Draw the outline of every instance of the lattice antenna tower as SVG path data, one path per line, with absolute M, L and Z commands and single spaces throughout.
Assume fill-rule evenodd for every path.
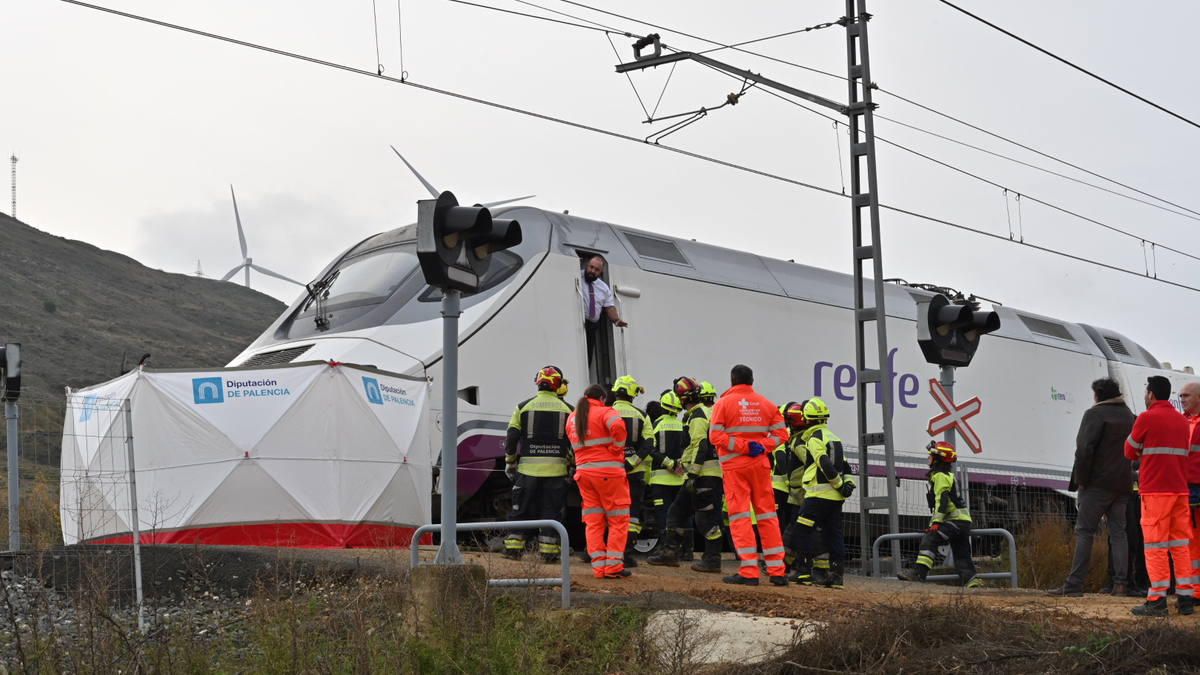
M 203 271 L 201 266 L 201 262 L 199 259 L 197 262 L 197 267 L 194 276 L 201 278 L 203 278 L 206 276 Z
M 14 151 L 10 158 L 11 166 L 11 215 L 14 220 L 17 219 L 16 202 L 16 167 L 19 160 Z

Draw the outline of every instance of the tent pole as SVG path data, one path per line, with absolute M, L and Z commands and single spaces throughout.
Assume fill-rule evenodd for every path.
M 458 319 L 460 315 L 460 290 L 443 289 L 442 309 L 443 321 L 442 442 L 440 483 L 441 503 L 441 543 L 434 560 L 434 564 L 465 564 L 457 543 L 457 394 L 458 372 Z
M 124 412 L 126 432 L 126 440 L 128 459 L 128 470 L 130 486 L 130 495 L 133 557 L 136 599 L 137 603 L 139 631 L 144 634 L 146 629 L 143 609 L 144 605 L 140 548 L 140 527 L 136 487 L 136 471 L 134 457 L 133 429 L 130 399 L 126 399 Z

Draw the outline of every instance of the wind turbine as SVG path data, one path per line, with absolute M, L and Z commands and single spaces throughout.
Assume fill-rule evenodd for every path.
M 393 146 L 389 146 L 435 199 L 440 195 L 439 191 L 430 184 Z M 537 195 L 530 195 L 522 197 L 487 203 L 479 206 L 492 207 L 535 197 Z
M 222 277 L 221 281 L 228 281 L 240 270 L 245 270 L 245 287 L 250 288 L 250 270 L 252 269 L 260 273 L 286 281 L 304 287 L 304 284 L 254 264 L 252 258 L 248 256 L 247 243 L 244 234 L 236 202 L 236 196 L 231 184 L 231 190 L 241 252 L 243 257 L 242 262 Z

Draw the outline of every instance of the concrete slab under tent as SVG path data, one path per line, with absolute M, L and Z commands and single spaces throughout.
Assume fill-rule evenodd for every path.
M 278 366 L 187 371 L 138 369 L 106 383 L 69 393 L 63 437 L 60 512 L 65 543 L 131 543 L 134 535 L 131 487 L 136 489 L 138 532 L 142 543 L 188 543 L 316 548 L 407 547 L 415 528 L 431 522 L 432 460 L 426 380 L 356 365 L 317 361 Z M 136 485 L 130 481 L 130 442 Z

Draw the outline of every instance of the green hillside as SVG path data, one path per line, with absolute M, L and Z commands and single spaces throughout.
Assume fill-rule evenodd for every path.
M 283 302 L 237 284 L 150 269 L 131 258 L 81 242 L 50 235 L 0 213 L 0 342 L 20 342 L 23 349 L 23 399 L 47 400 L 61 397 L 65 386 L 80 388 L 118 377 L 123 353 L 127 351 L 131 366 L 147 351 L 155 368 L 223 367 L 284 311 Z

